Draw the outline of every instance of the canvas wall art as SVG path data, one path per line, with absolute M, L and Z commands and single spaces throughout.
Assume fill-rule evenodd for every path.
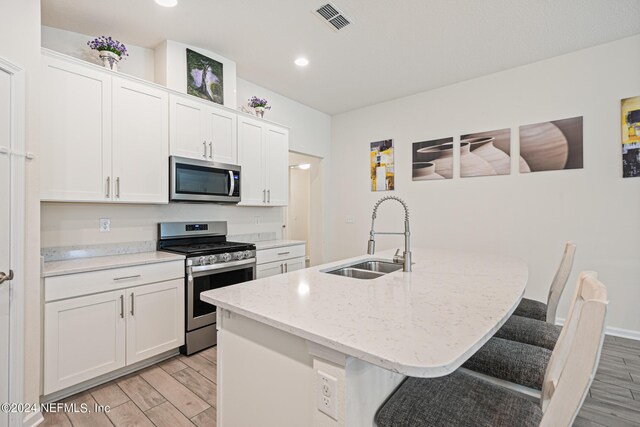
M 394 190 L 394 155 L 393 140 L 389 139 L 370 143 L 370 169 L 371 191 L 387 191 Z
M 417 181 L 451 179 L 453 176 L 453 137 L 412 143 L 412 180 Z
M 224 104 L 223 79 L 223 64 L 213 59 L 209 58 L 190 49 L 186 49 L 187 65 L 187 93 L 219 104 Z
M 521 126 L 519 130 L 520 138 L 520 154 L 523 160 L 520 164 L 520 173 L 560 170 L 579 169 L 583 168 L 583 116 L 566 119 Z
M 510 129 L 500 129 L 502 130 L 488 131 L 462 135 L 460 143 L 460 173 L 461 177 L 485 176 L 498 175 L 509 175 L 511 168 L 510 145 Z
M 621 102 L 622 130 L 622 147 L 623 169 L 623 177 L 636 177 L 640 176 L 640 96 L 624 99 Z

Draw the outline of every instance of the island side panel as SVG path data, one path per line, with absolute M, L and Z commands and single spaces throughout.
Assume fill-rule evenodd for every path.
M 229 311 L 219 309 L 218 319 L 217 416 L 217 425 L 222 426 L 244 427 L 267 426 L 289 427 L 314 426 L 315 403 L 313 358 L 309 355 L 305 340 Z

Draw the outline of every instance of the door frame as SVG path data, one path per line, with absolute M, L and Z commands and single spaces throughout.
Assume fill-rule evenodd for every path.
M 11 78 L 11 130 L 9 151 L 11 172 L 10 203 L 11 208 L 10 217 L 11 230 L 10 235 L 10 264 L 15 276 L 10 283 L 10 317 L 9 386 L 9 402 L 20 403 L 24 401 L 24 226 L 25 204 L 25 159 L 34 157 L 25 151 L 25 74 L 23 69 L 0 57 L 0 71 L 8 73 Z M 10 413 L 9 426 L 23 425 L 23 414 L 17 413 Z

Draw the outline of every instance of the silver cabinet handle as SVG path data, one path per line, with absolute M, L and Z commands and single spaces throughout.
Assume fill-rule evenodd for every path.
M 204 151 L 203 156 L 205 159 L 207 156 L 207 150 L 206 141 L 203 141 L 203 147 Z
M 282 262 L 280 265 L 281 270 L 281 274 L 285 273 L 284 272 L 284 265 Z
M 110 177 L 107 177 L 106 180 L 106 198 L 110 198 Z
M 131 316 L 134 316 L 135 310 L 135 297 L 133 291 L 130 295 L 131 301 L 131 308 L 130 312 Z
M 124 295 L 121 294 L 120 297 L 120 317 L 123 318 L 124 318 Z
M 0 284 L 4 283 L 6 281 L 10 281 L 14 279 L 14 272 L 11 270 L 10 269 L 8 275 L 3 272 L 0 272 Z
M 285 273 L 288 273 L 288 264 L 286 263 L 284 263 Z
M 210 158 L 213 159 L 213 143 L 211 142 L 209 142 L 210 154 Z
M 291 253 L 289 252 L 280 252 L 282 253 L 277 253 L 277 255 L 287 255 Z
M 133 276 L 128 276 L 115 278 L 112 280 L 117 281 L 130 279 L 134 279 L 141 278 L 141 275 L 131 275 Z
M 266 203 L 266 189 L 263 189 L 263 203 Z
M 120 198 L 120 177 L 117 177 L 116 180 L 116 197 L 119 198 Z
M 267 190 L 267 203 L 270 203 L 270 190 L 271 189 Z

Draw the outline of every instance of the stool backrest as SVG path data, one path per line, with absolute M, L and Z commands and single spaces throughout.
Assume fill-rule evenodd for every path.
M 565 245 L 564 253 L 557 271 L 550 287 L 547 302 L 547 308 L 546 321 L 549 323 L 555 324 L 557 310 L 559 302 L 568 280 L 572 269 L 576 247 L 576 245 L 569 241 Z
M 606 287 L 599 281 L 592 272 L 582 272 L 579 277 L 575 296 L 567 322 L 563 328 L 546 370 L 541 399 L 543 414 L 541 426 L 548 427 L 571 426 L 588 392 L 598 365 L 604 337 L 606 312 L 608 303 Z

